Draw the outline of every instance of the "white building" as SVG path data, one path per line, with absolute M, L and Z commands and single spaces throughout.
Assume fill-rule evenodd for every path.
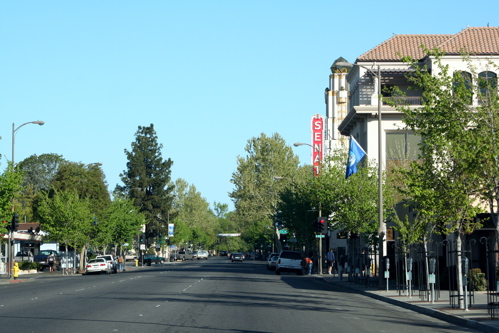
M 410 56 L 431 69 L 434 59 L 426 54 L 421 47 L 422 44 L 429 49 L 437 48 L 446 53 L 441 59 L 443 65 L 449 65 L 449 73 L 456 71 L 469 72 L 468 63 L 463 61 L 462 50 L 467 50 L 470 54 L 477 73 L 481 76 L 497 80 L 499 71 L 488 66 L 489 59 L 499 65 L 499 27 L 476 27 L 465 29 L 454 35 L 395 35 L 357 58 L 355 62 L 356 66 L 351 68 L 346 76 L 346 85 L 341 78 L 344 74 L 332 74 L 331 76 L 341 75 L 339 80 L 330 80 L 329 95 L 339 97 L 345 94 L 340 90 L 344 85 L 348 92 L 348 102 L 346 106 L 340 103 L 341 98 L 332 98 L 330 104 L 328 104 L 326 146 L 331 147 L 337 145 L 334 141 L 353 135 L 367 153 L 370 159 L 378 160 L 378 146 L 382 146 L 383 166 L 393 158 L 398 157 L 393 154 L 403 153 L 405 158 L 415 157 L 416 145 L 418 141 L 412 134 L 403 130 L 402 113 L 383 103 L 381 107 L 382 121 L 382 143 L 378 145 L 378 104 L 377 77 L 365 68 L 370 68 L 375 75 L 380 65 L 382 91 L 385 86 L 397 86 L 406 92 L 409 103 L 415 107 L 421 106 L 421 92 L 406 89 L 409 85 L 404 75 L 410 70 L 407 64 L 401 61 L 401 56 Z M 334 64 L 332 70 L 341 71 Z M 343 116 L 345 106 L 348 112 Z M 476 97 L 472 103 L 478 104 Z M 337 136 L 336 129 L 341 134 Z M 400 147 L 405 148 L 400 153 Z
M 379 147 L 381 147 L 382 165 L 383 169 L 390 168 L 390 162 L 402 159 L 415 159 L 417 155 L 417 145 L 420 139 L 410 132 L 405 130 L 402 120 L 403 114 L 382 102 L 381 107 L 381 143 L 378 142 L 378 100 L 380 93 L 378 89 L 378 68 L 381 79 L 381 94 L 384 87 L 395 86 L 406 92 L 405 100 L 416 108 L 421 105 L 422 92 L 407 89 L 410 85 L 405 76 L 410 69 L 408 64 L 401 61 L 402 56 L 409 56 L 432 69 L 434 58 L 429 56 L 420 46 L 424 45 L 428 50 L 437 49 L 446 53 L 441 59 L 442 65 L 449 65 L 449 73 L 460 71 L 472 78 L 467 62 L 463 61 L 463 50 L 468 51 L 476 73 L 483 78 L 497 80 L 499 70 L 488 65 L 490 60 L 499 65 L 499 27 L 469 27 L 455 34 L 417 35 L 395 35 L 358 57 L 353 64 L 358 66 L 349 67 L 337 66 L 337 62 L 346 62 L 343 58 L 337 59 L 331 67 L 329 86 L 325 91 L 326 112 L 325 155 L 330 154 L 334 148 L 348 148 L 348 136 L 353 136 L 367 153 L 369 159 L 378 163 Z M 344 241 L 337 239 L 336 232 L 330 236 L 330 244 L 334 247 L 343 247 Z M 387 241 L 393 240 L 393 234 L 388 230 Z M 481 102 L 474 97 L 473 104 L 477 105 Z

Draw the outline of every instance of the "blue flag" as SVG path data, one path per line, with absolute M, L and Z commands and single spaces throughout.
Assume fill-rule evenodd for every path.
M 362 148 L 353 137 L 354 136 L 350 136 L 349 155 L 346 168 L 346 180 L 351 175 L 358 172 L 357 165 L 362 159 L 366 154 L 364 150 Z

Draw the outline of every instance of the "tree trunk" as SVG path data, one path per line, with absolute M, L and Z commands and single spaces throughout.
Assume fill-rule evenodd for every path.
M 85 265 L 86 259 L 87 245 L 84 245 L 82 248 L 80 256 L 80 258 L 79 273 L 81 274 L 85 273 Z

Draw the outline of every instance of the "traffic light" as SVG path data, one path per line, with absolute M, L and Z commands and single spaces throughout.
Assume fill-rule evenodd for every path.
M 14 214 L 12 220 L 11 231 L 17 231 L 19 226 L 19 216 L 18 214 Z
M 328 221 L 327 217 L 318 217 L 317 220 L 317 232 L 320 234 L 325 234 L 327 233 L 328 225 Z

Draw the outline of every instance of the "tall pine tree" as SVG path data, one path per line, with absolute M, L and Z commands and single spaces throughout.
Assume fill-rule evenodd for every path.
M 161 152 L 163 145 L 158 143 L 158 139 L 153 124 L 145 127 L 139 126 L 135 136 L 135 142 L 132 142 L 132 147 L 131 151 L 124 149 L 128 160 L 127 167 L 120 176 L 124 186 L 117 185 L 116 192 L 128 197 L 132 199 L 135 205 L 146 218 L 146 236 L 150 242 L 154 238 L 167 235 L 167 227 L 168 216 L 172 203 L 172 193 L 174 188 L 170 181 L 171 177 L 171 167 L 173 163 L 170 159 L 163 159 Z

